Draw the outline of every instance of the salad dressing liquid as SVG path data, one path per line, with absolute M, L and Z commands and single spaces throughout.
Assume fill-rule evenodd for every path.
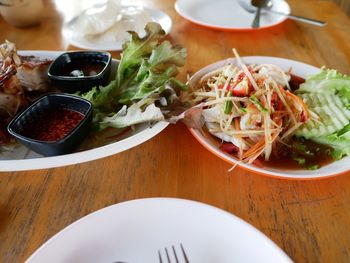
M 259 157 L 253 164 L 259 167 L 269 167 L 279 169 L 294 170 L 317 169 L 330 163 L 334 161 L 332 157 L 330 156 L 331 148 L 324 145 L 319 144 L 309 140 L 305 140 L 301 143 L 306 151 L 304 152 L 297 147 L 293 148 L 287 147 L 280 149 L 279 154 L 271 154 L 268 161 L 265 160 L 263 156 Z M 208 130 L 204 126 L 201 130 L 202 135 L 213 145 L 218 148 L 222 145 L 223 141 L 220 139 L 210 134 Z M 295 138 L 291 139 L 291 144 L 300 144 L 300 142 Z M 232 157 L 237 159 L 235 155 L 230 154 Z M 299 164 L 298 160 L 304 163 Z
M 265 161 L 263 157 L 259 158 L 263 165 L 275 168 L 282 169 L 294 170 L 307 169 L 317 169 L 330 163 L 334 161 L 332 157 L 329 153 L 331 152 L 331 148 L 321 144 L 316 143 L 310 140 L 306 140 L 302 142 L 307 152 L 303 152 L 295 148 L 286 147 L 280 151 L 279 155 L 271 154 L 269 161 Z M 298 164 L 299 159 L 302 163 Z M 295 137 L 291 140 L 297 140 Z

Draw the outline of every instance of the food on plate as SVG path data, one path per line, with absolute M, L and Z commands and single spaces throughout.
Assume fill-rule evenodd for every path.
M 135 32 L 129 32 L 132 39 L 124 44 L 120 60 L 115 73 L 111 73 L 111 81 L 105 86 L 98 85 L 86 92 L 80 91 L 78 95 L 90 101 L 93 105 L 93 129 L 86 145 L 82 145 L 80 149 L 88 149 L 92 147 L 104 145 L 107 140 L 111 137 L 115 138 L 123 129 L 142 123 L 147 123 L 151 125 L 162 120 L 166 120 L 171 116 L 178 114 L 184 108 L 178 97 L 179 93 L 187 88 L 187 85 L 176 79 L 178 68 L 184 65 L 186 60 L 186 49 L 178 45 L 172 45 L 168 40 L 164 40 L 165 33 L 159 24 L 150 21 L 145 28 L 146 33 L 142 38 Z M 41 72 L 43 63 L 32 69 L 32 73 L 22 74 L 23 80 L 19 79 L 17 69 L 25 63 L 43 62 L 43 60 L 18 56 L 15 47 L 12 43 L 5 43 L 11 46 L 13 60 L 20 61 L 11 67 L 13 80 L 16 85 L 11 84 L 12 91 L 16 89 L 15 95 L 27 103 L 31 99 L 27 96 L 32 93 L 39 94 L 52 90 L 46 90 L 43 84 L 41 90 L 35 90 L 25 83 L 29 80 L 37 83 L 46 83 L 46 78 L 33 77 L 36 68 Z M 80 66 L 80 72 L 75 72 L 70 68 L 63 74 L 91 74 L 91 71 L 101 71 L 99 67 Z M 11 114 L 0 120 L 4 121 L 3 130 L 20 107 L 16 104 Z M 38 132 L 33 126 L 32 132 Z M 107 126 L 113 128 L 106 131 Z M 110 130 L 114 130 L 111 136 Z M 7 103 L 7 108 L 11 105 Z
M 6 117 L 13 116 L 24 102 L 25 99 L 23 95 L 24 92 L 22 87 L 16 74 L 17 72 L 17 68 L 21 63 L 19 58 L 16 52 L 15 47 L 12 43 L 7 42 L 0 46 L 0 115 Z
M 48 87 L 47 82 L 47 71 L 51 61 L 49 60 L 37 58 L 30 56 L 18 56 L 15 44 L 7 41 L 0 45 L 0 121 L 1 119 L 0 128 L 0 145 L 10 141 L 10 139 L 6 132 L 6 126 L 10 119 L 21 109 L 30 102 L 33 92 L 38 93 L 47 91 Z
M 292 70 L 285 72 L 277 66 L 272 64 L 244 65 L 238 54 L 234 49 L 237 64 L 229 63 L 206 74 L 186 92 L 181 97 L 183 101 L 190 101 L 194 108 L 198 109 L 204 123 L 203 132 L 209 134 L 209 138 L 223 151 L 233 155 L 238 161 L 260 165 L 265 165 L 295 169 L 314 169 L 350 154 L 350 113 L 349 109 L 350 95 L 350 78 L 340 74 L 334 70 L 322 69 L 320 73 L 309 77 L 305 80 L 292 74 Z
M 21 64 L 17 69 L 17 76 L 25 92 L 36 91 L 42 92 L 49 89 L 47 73 L 49 67 L 52 61 L 50 60 L 37 57 L 33 56 L 19 56 L 21 60 Z
M 146 35 L 142 38 L 135 32 L 130 32 L 132 39 L 123 45 L 123 50 L 115 78 L 107 86 L 101 87 L 96 87 L 80 96 L 92 102 L 94 106 L 94 115 L 93 122 L 96 130 L 102 130 L 108 127 L 121 128 L 131 126 L 143 122 L 154 122 L 164 120 L 169 116 L 176 114 L 181 106 L 179 102 L 178 96 L 181 90 L 185 90 L 187 86 L 175 78 L 178 72 L 178 67 L 184 66 L 186 59 L 186 49 L 178 45 L 173 46 L 168 40 L 163 40 L 165 33 L 159 24 L 151 22 L 145 26 Z

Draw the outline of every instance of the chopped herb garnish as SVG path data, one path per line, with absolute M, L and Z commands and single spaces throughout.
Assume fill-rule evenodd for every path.
M 320 168 L 320 166 L 316 164 L 308 167 L 306 168 L 309 170 L 316 170 Z
M 233 102 L 231 101 L 226 101 L 224 105 L 224 113 L 226 114 L 230 114 L 232 110 L 233 104 Z M 232 95 L 232 94 L 230 91 L 228 94 L 228 97 L 231 97 Z
M 291 157 L 297 162 L 298 162 L 299 165 L 304 165 L 306 161 L 305 158 L 296 156 Z
M 338 149 L 334 149 L 331 153 L 330 155 L 331 155 L 334 160 L 339 160 L 343 157 L 343 153 L 342 151 Z
M 261 102 L 253 95 L 249 97 L 249 100 L 263 113 L 268 113 L 268 110 L 262 106 Z

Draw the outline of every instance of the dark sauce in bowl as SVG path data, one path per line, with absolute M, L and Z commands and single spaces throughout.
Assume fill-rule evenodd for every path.
M 99 74 L 105 68 L 106 64 L 102 62 L 97 61 L 93 61 L 88 63 L 81 63 L 77 62 L 71 62 L 64 65 L 61 69 L 60 75 L 62 76 L 73 77 L 81 77 L 94 76 Z
M 103 86 L 107 84 L 110 76 L 112 65 L 112 59 L 111 54 L 107 52 L 91 51 L 71 51 L 62 54 L 53 61 L 48 71 L 48 76 L 53 86 L 54 86 L 63 91 L 68 93 L 83 92 L 90 90 L 93 86 Z
M 81 121 L 85 117 L 82 113 L 70 109 L 64 108 L 56 108 L 42 113 L 26 127 L 22 134 L 23 135 L 29 138 L 37 140 L 50 142 L 51 141 L 57 141 L 63 138 L 71 132 Z

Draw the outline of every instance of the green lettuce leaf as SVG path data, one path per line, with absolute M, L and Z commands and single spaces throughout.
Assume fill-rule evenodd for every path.
M 310 138 L 314 141 L 318 143 L 330 146 L 335 150 L 331 153 L 334 159 L 339 159 L 346 155 L 350 156 L 350 124 L 349 124 L 346 126 L 341 130 L 337 132 L 330 135 L 320 137 L 316 137 Z
M 350 97 L 350 77 L 342 74 L 333 69 L 328 69 L 322 68 L 320 73 L 308 77 L 296 92 L 298 96 L 302 98 L 310 110 L 317 114 L 319 120 L 314 120 L 310 119 L 296 131 L 296 135 L 304 137 L 321 144 L 332 147 L 334 150 L 331 154 L 334 159 L 339 159 L 346 155 L 350 156 Z
M 337 94 L 350 101 L 350 77 L 342 74 L 338 72 L 334 69 L 330 69 L 322 68 L 320 73 L 308 77 L 304 83 L 300 85 L 300 86 L 296 93 L 328 93 Z
M 166 89 L 173 90 L 176 98 L 180 91 L 188 88 L 187 86 L 175 78 L 178 73 L 178 68 L 184 65 L 186 61 L 186 50 L 180 46 L 176 45 L 173 46 L 169 41 L 162 41 L 165 33 L 159 24 L 151 22 L 146 25 L 145 29 L 146 35 L 142 38 L 135 32 L 129 32 L 131 35 L 131 40 L 123 45 L 123 51 L 121 55 L 121 59 L 118 66 L 115 80 L 111 81 L 107 86 L 94 88 L 81 96 L 93 102 L 94 108 L 94 113 L 93 122 L 95 129 L 99 130 L 109 127 L 121 128 L 142 122 L 163 120 L 164 116 L 162 112 L 172 112 L 174 111 L 166 109 L 171 107 L 171 102 L 167 95 Z M 159 104 L 159 100 L 166 101 L 166 105 Z
M 120 63 L 118 67 L 117 74 L 116 78 L 118 87 L 122 86 L 123 82 L 128 82 L 128 79 L 133 78 L 137 72 L 143 60 L 144 59 L 149 57 L 153 50 L 158 44 L 161 38 L 165 36 L 165 32 L 158 23 L 150 22 L 145 27 L 146 34 L 144 37 L 140 38 L 136 32 L 130 31 L 129 32 L 131 35 L 131 41 L 127 42 L 123 44 L 123 51 L 121 55 Z
M 143 59 L 136 75 L 131 81 L 121 87 L 120 98 L 119 103 L 128 104 L 135 100 L 141 99 L 155 91 L 163 92 L 166 83 L 172 84 L 174 79 L 178 72 L 177 67 L 184 66 L 186 59 L 186 50 L 179 46 L 172 46 L 169 41 L 165 41 L 153 49 L 149 59 Z
M 121 128 L 133 125 L 144 122 L 157 121 L 165 120 L 160 108 L 156 107 L 154 103 L 151 104 L 147 105 L 145 109 L 142 109 L 138 104 L 134 104 L 129 107 L 125 105 L 120 109 L 120 111 L 112 116 L 106 116 L 100 121 L 100 125 L 101 129 L 108 127 Z

